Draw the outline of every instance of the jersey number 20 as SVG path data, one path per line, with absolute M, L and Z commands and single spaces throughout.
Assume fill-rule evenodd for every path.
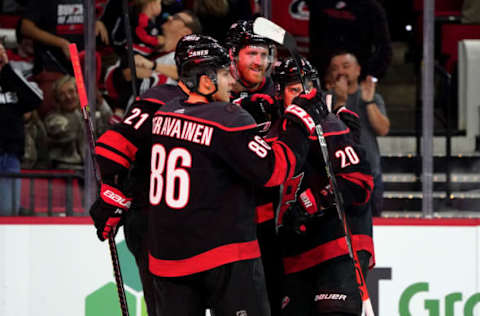
M 190 190 L 190 176 L 186 168 L 191 168 L 192 164 L 192 158 L 190 153 L 184 148 L 175 148 L 167 153 L 165 147 L 160 144 L 155 144 L 152 148 L 151 166 L 150 189 L 149 197 L 151 205 L 157 205 L 161 202 L 163 195 L 165 198 L 165 203 L 171 208 L 176 209 L 180 209 L 186 206 L 189 200 Z

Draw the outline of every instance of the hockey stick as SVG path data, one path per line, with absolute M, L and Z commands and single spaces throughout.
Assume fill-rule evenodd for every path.
M 94 129 L 90 115 L 87 97 L 76 44 L 70 44 L 69 48 L 74 72 L 76 80 L 76 84 L 79 97 L 89 145 L 90 157 L 91 159 L 98 188 L 101 182 L 101 178 L 96 165 L 96 161 L 94 152 L 95 144 Z M 128 308 L 119 261 L 115 239 L 115 232 L 112 232 L 109 237 L 108 240 L 115 279 L 117 287 L 122 316 L 129 316 Z
M 129 16 L 128 5 L 128 0 L 122 0 L 123 17 L 124 21 L 124 27 L 126 36 L 127 44 L 127 55 L 129 68 L 131 72 L 131 82 L 132 88 L 133 100 L 135 100 L 137 96 L 137 84 L 136 67 L 134 62 L 133 51 L 133 44 L 131 28 Z M 125 115 L 129 111 L 131 104 L 125 108 Z
M 344 209 L 343 199 L 339 191 L 332 165 L 331 164 L 329 158 L 327 144 L 324 135 L 323 129 L 321 125 L 317 123 L 316 128 L 317 137 L 325 164 L 326 173 L 334 193 L 337 213 L 342 224 L 345 235 L 345 239 L 350 257 L 352 260 L 355 272 L 357 285 L 359 290 L 362 301 L 362 315 L 369 316 L 374 316 L 374 314 L 363 273 L 360 264 L 357 253 L 353 247 L 351 233 Z M 254 21 L 253 30 L 255 34 L 268 38 L 286 48 L 294 59 L 297 65 L 298 75 L 304 91 L 307 91 L 305 81 L 300 71 L 301 61 L 300 56 L 297 49 L 295 40 L 291 34 L 287 32 L 281 27 L 267 19 L 260 17 Z

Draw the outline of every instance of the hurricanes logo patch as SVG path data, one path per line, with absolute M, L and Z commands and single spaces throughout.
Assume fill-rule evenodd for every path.
M 281 308 L 281 309 L 285 309 L 288 304 L 289 304 L 290 300 L 291 299 L 287 296 L 286 296 L 282 299 Z
M 295 19 L 302 20 L 308 20 L 310 15 L 310 13 L 306 4 L 306 0 L 293 0 L 289 6 L 289 12 L 291 16 Z

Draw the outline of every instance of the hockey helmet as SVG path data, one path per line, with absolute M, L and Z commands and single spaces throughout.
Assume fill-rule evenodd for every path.
M 275 59 L 276 51 L 276 47 L 273 41 L 265 37 L 255 34 L 253 30 L 253 21 L 249 20 L 241 20 L 231 25 L 231 26 L 227 33 L 225 41 L 227 47 L 236 66 L 239 51 L 246 46 L 265 46 L 268 50 L 268 59 L 265 71 L 269 74 Z M 232 69 L 232 74 L 236 80 L 240 80 L 240 76 L 236 67 Z
M 319 75 L 318 72 L 305 57 L 300 57 L 301 64 L 301 68 L 299 73 L 296 61 L 293 57 L 288 57 L 275 67 L 272 74 L 272 78 L 275 83 L 277 92 L 279 95 L 286 85 L 293 83 L 298 83 L 302 81 L 299 75 L 303 77 L 305 81 L 311 81 L 316 89 L 320 87 Z
M 224 47 L 220 45 L 218 41 L 209 36 L 197 34 L 190 34 L 182 38 L 178 43 L 175 54 L 175 59 L 179 74 L 179 77 L 191 91 L 198 92 L 198 86 L 199 80 L 202 75 L 206 75 L 212 80 L 215 85 L 215 91 L 208 95 L 211 95 L 217 91 L 217 79 L 216 74 L 217 70 L 230 67 L 231 61 L 228 53 Z
M 238 55 L 239 50 L 244 47 L 250 45 L 260 45 L 268 47 L 274 46 L 274 42 L 269 39 L 258 35 L 254 33 L 253 28 L 253 21 L 249 20 L 241 20 L 231 25 L 231 26 L 227 33 L 225 42 L 228 49 L 232 49 L 233 55 Z

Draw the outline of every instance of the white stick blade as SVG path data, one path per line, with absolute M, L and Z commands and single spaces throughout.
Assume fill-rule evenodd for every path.
M 362 316 L 375 316 L 372 305 L 370 299 L 366 299 L 368 300 L 363 301 L 362 308 Z
M 279 44 L 283 45 L 286 31 L 281 27 L 271 21 L 263 17 L 259 17 L 254 20 L 253 26 L 253 32 L 258 35 L 268 38 L 273 41 Z

